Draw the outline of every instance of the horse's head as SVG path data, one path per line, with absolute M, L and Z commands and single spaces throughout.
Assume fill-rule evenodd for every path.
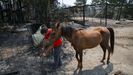
M 64 36 L 68 41 L 72 41 L 71 38 L 72 40 L 73 34 L 73 33 L 77 32 L 78 29 L 72 27 L 72 25 L 66 25 L 68 26 L 64 25 L 63 25 L 58 22 L 59 23 L 56 23 L 54 28 L 53 29 L 53 33 L 52 31 L 51 37 L 52 39 L 56 39 L 62 36 Z
M 69 41 L 73 41 L 71 40 L 72 38 L 74 33 L 78 31 L 79 30 L 81 30 L 73 27 L 71 26 L 73 25 L 68 25 L 68 26 L 60 24 L 58 21 L 52 29 L 53 30 L 51 36 L 51 40 L 56 41 L 59 37 L 63 36 Z
M 61 29 L 62 27 L 58 21 L 52 29 L 52 32 L 50 36 L 50 40 L 54 42 L 55 41 L 61 37 L 62 33 Z

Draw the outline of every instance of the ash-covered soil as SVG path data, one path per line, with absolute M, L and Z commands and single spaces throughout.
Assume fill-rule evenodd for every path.
M 99 46 L 92 49 L 88 49 L 84 50 L 83 59 L 83 67 L 82 71 L 78 71 L 76 70 L 77 66 L 77 61 L 75 57 L 75 52 L 70 43 L 66 41 L 64 43 L 62 49 L 63 49 L 62 56 L 63 65 L 55 71 L 52 70 L 53 58 L 52 56 L 46 57 L 40 57 L 37 55 L 35 55 L 35 52 L 31 52 L 34 50 L 31 47 L 30 41 L 28 39 L 28 34 L 27 32 L 15 33 L 0 33 L 0 43 L 1 41 L 0 48 L 0 75 L 133 75 L 133 49 L 132 51 L 133 47 L 133 23 L 128 23 L 130 24 L 123 25 L 117 24 L 110 27 L 113 27 L 115 31 L 115 44 L 114 53 L 111 57 L 111 63 L 108 65 L 103 65 L 100 61 L 102 58 L 103 53 L 101 48 Z

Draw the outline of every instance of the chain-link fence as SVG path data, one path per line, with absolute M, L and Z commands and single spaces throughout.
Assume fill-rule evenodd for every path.
M 112 21 L 111 22 L 115 20 L 122 20 L 120 19 L 124 20 L 129 19 L 133 19 L 133 14 L 132 16 L 133 10 L 132 12 L 133 8 L 133 4 L 125 4 L 121 5 L 111 4 L 96 4 L 98 5 L 92 4 L 94 5 L 85 5 L 85 22 L 93 23 L 97 22 L 95 23 L 99 23 L 105 26 L 108 24 L 108 21 Z M 72 20 L 76 20 L 84 22 L 83 21 L 83 13 L 84 15 L 83 10 L 84 6 L 72 6 L 74 7 L 65 8 L 64 11 L 66 11 L 66 15 L 70 17 L 71 17 Z

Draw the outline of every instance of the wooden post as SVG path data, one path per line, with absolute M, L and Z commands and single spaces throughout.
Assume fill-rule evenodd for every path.
M 120 6 L 120 11 L 118 15 L 118 20 L 122 19 L 121 18 L 122 10 L 123 5 L 125 0 L 122 0 L 122 2 Z
M 85 0 L 84 0 L 83 5 L 83 23 L 85 27 L 85 4 L 86 6 L 85 2 L 86 4 Z
M 107 25 L 107 7 L 108 3 L 107 5 L 107 0 L 106 1 L 105 12 L 105 28 Z

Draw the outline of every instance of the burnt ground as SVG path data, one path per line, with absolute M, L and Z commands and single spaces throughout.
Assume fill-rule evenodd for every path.
M 51 70 L 51 65 L 52 67 L 53 60 L 52 56 L 46 57 L 40 57 L 36 55 L 32 52 L 33 50 L 33 48 L 31 48 L 31 45 L 28 39 L 28 34 L 27 32 L 13 33 L 6 32 L 2 33 L 0 33 L 0 43 L 1 41 L 0 48 L 0 75 L 133 75 L 133 49 L 133 31 L 132 33 L 133 27 L 133 23 L 130 23 L 125 25 L 121 24 L 112 25 L 111 27 L 113 27 L 115 31 L 115 44 L 114 53 L 111 57 L 111 63 L 108 65 L 104 65 L 101 63 L 100 62 L 101 59 L 103 54 L 102 50 L 99 46 L 92 49 L 88 49 L 84 50 L 83 59 L 83 67 L 82 71 L 76 71 L 77 63 L 75 56 L 75 52 L 70 43 L 66 41 L 62 48 L 64 53 L 62 53 L 62 58 L 63 64 L 60 68 L 55 71 Z

